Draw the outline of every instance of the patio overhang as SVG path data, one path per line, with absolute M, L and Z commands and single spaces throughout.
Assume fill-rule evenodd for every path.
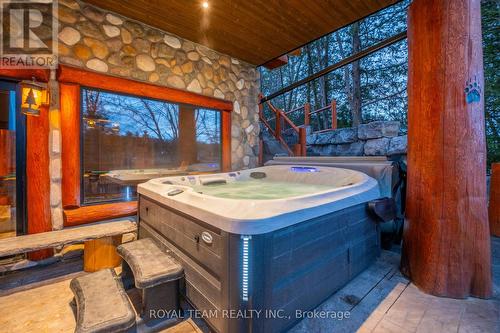
M 297 0 L 281 1 L 265 1 L 261 0 L 249 1 L 216 0 L 208 1 L 208 8 L 203 8 L 201 0 L 186 1 L 182 0 L 157 1 L 139 0 L 85 0 L 89 3 L 169 32 L 254 65 L 261 65 L 280 57 L 324 35 L 358 20 L 399 1 L 400 0 L 328 0 L 306 1 Z

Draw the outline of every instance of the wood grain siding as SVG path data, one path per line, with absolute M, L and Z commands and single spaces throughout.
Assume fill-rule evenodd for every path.
M 408 95 L 408 168 L 407 217 L 404 234 L 402 261 L 402 269 L 421 290 L 435 295 L 459 298 L 474 296 L 487 298 L 492 294 L 490 241 L 486 202 L 486 154 L 484 120 L 484 97 L 482 93 L 480 102 L 466 103 L 464 88 L 469 79 L 476 80 L 480 86 L 484 87 L 481 39 L 480 0 L 414 0 L 409 9 L 408 22 L 409 66 Z
M 206 11 L 201 8 L 201 1 L 170 0 L 166 1 L 132 0 L 87 0 L 87 2 L 107 10 L 112 11 L 206 46 L 220 52 L 245 61 L 254 65 L 260 65 L 294 50 L 311 41 L 397 2 L 398 0 L 357 1 L 347 0 L 326 0 L 304 1 L 299 0 L 277 1 L 266 1 L 262 0 L 246 1 L 221 0 L 209 1 L 209 7 Z
M 26 116 L 26 131 L 27 135 L 26 150 L 26 168 L 27 190 L 26 198 L 27 204 L 27 230 L 28 234 L 33 234 L 52 230 L 50 207 L 50 189 L 49 166 L 49 116 L 47 107 L 41 107 L 40 116 Z M 49 249 L 33 252 L 28 255 L 29 259 L 34 260 L 38 260 L 46 258 L 52 255 L 53 251 Z
M 58 81 L 66 83 L 73 83 L 89 87 L 125 94 L 163 100 L 175 103 L 181 103 L 195 105 L 215 109 L 227 111 L 232 111 L 233 106 L 231 102 L 211 97 L 204 96 L 186 91 L 164 87 L 147 83 L 101 74 L 72 67 L 61 65 L 58 74 Z
M 491 167 L 490 193 L 489 200 L 489 217 L 490 231 L 492 236 L 500 237 L 500 163 L 493 163 Z
M 124 202 L 105 204 L 88 206 L 72 209 L 64 209 L 64 226 L 66 227 L 101 221 L 109 219 L 114 219 L 122 217 L 133 216 L 137 214 L 137 201 L 132 201 L 130 202 Z
M 63 208 L 75 208 L 80 206 L 81 169 L 80 160 L 80 86 L 75 84 L 60 83 L 60 98 L 61 120 L 62 144 L 62 152 L 61 156 L 62 162 L 62 198 Z

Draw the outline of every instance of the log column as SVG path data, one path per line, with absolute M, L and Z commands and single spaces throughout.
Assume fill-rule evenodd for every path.
M 33 234 L 52 230 L 50 206 L 50 187 L 49 164 L 49 123 L 48 108 L 43 106 L 40 111 L 40 116 L 26 116 L 26 131 L 27 135 L 26 152 L 26 168 L 27 190 L 26 198 L 27 212 L 27 230 L 28 234 Z M 27 257 L 31 260 L 40 260 L 50 257 L 53 253 L 53 249 L 46 249 L 29 253 Z
M 492 293 L 490 246 L 486 194 L 486 153 L 484 119 L 484 84 L 482 54 L 480 0 L 414 0 L 409 9 L 408 18 L 409 73 L 408 86 L 408 121 L 409 125 L 407 219 L 405 225 L 401 270 L 423 291 L 440 296 L 464 298 L 470 295 L 485 298 L 490 297 Z M 469 84 L 474 88 L 476 83 L 480 87 L 477 94 L 469 89 L 467 95 L 465 90 Z

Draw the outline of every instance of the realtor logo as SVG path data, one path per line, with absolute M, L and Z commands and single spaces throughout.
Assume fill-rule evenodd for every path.
M 57 13 L 57 1 L 49 0 L 0 0 L 0 17 L 1 21 L 0 30 L 0 68 L 56 68 L 57 64 L 57 52 L 58 48 L 57 39 L 58 28 Z

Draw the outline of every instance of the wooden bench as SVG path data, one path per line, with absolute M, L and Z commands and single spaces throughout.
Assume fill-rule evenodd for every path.
M 112 258 L 108 253 L 114 254 L 117 258 L 115 247 L 119 244 L 117 238 L 124 234 L 138 231 L 137 230 L 136 222 L 124 221 L 105 222 L 70 228 L 66 228 L 62 230 L 19 236 L 0 240 L 0 257 L 2 257 L 34 251 L 48 248 L 52 248 L 66 245 L 85 242 L 84 262 L 86 271 L 95 271 L 101 268 L 112 265 L 118 265 L 116 258 Z
M 134 326 L 136 321 L 135 313 L 127 295 L 121 283 L 115 273 L 113 269 L 106 269 L 73 279 L 69 285 L 74 294 L 77 307 L 77 320 L 75 332 L 80 333 L 115 332 L 124 332 Z

